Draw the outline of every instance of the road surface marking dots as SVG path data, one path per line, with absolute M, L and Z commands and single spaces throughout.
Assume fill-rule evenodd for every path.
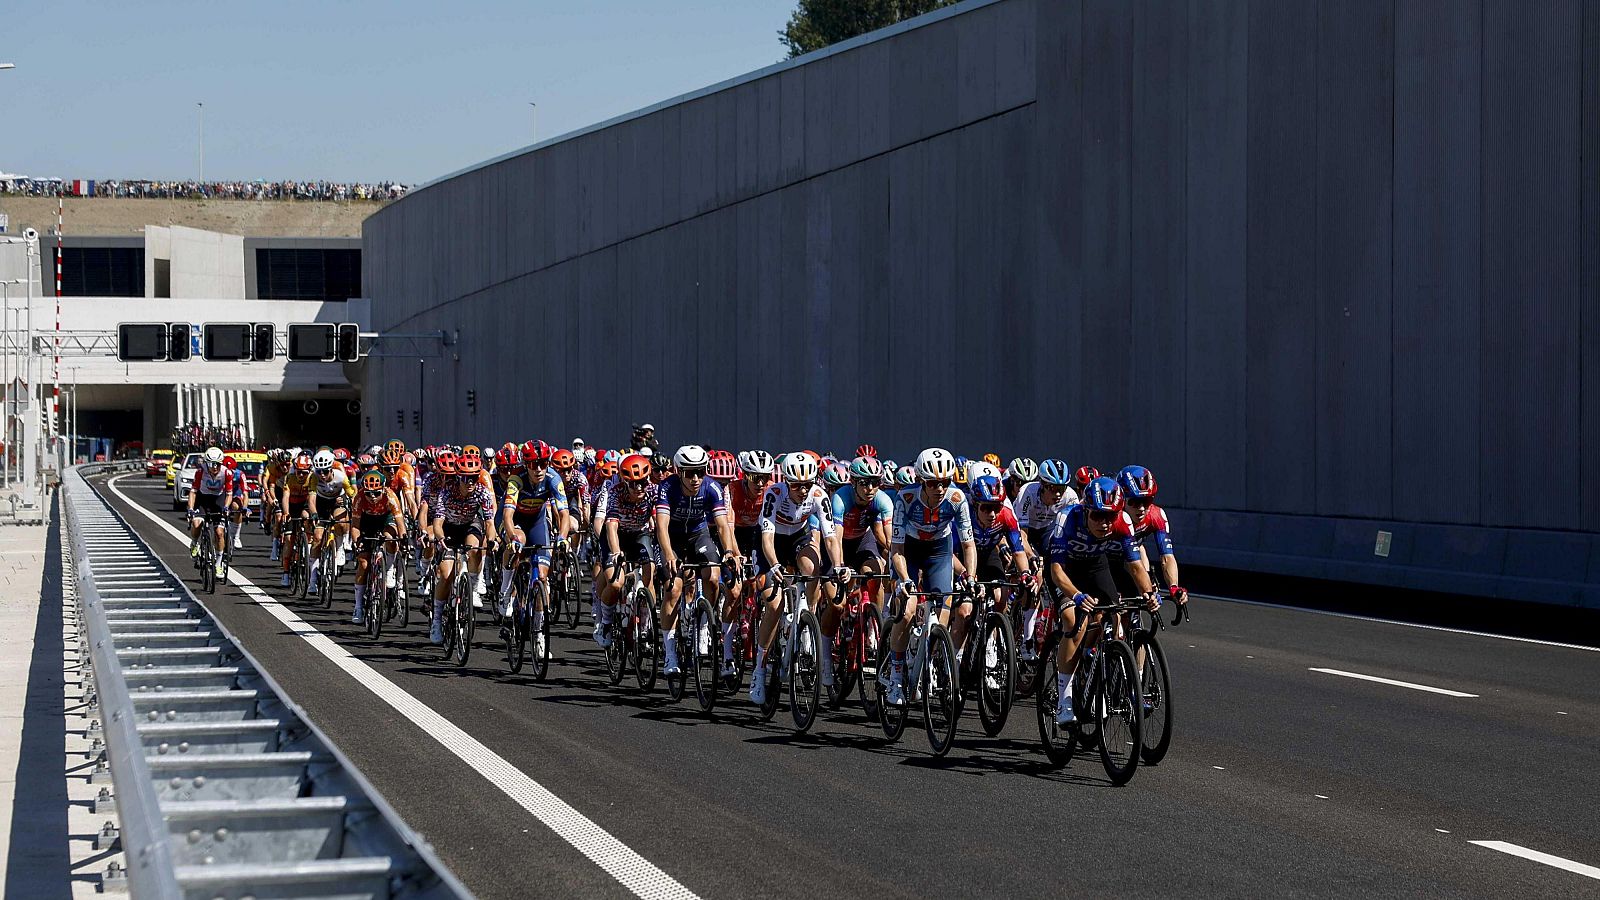
M 637 896 L 654 900 L 697 900 L 697 895 L 440 714 L 434 711 L 237 573 L 230 571 L 228 580 L 342 670 L 419 727 Z M 187 542 L 188 536 L 133 501 L 115 486 L 121 475 L 106 483 L 113 493 L 177 540 Z
M 1213 595 L 1191 594 L 1200 598 L 1238 604 L 1273 608 L 1371 622 L 1511 641 L 1592 652 L 1600 652 L 1600 646 L 1594 646 L 1560 642 L 1418 623 L 1282 604 Z
M 1414 683 L 1328 668 L 1310 667 L 1311 671 L 1368 681 L 1433 693 L 1461 698 L 1476 698 L 1480 695 Z
M 1469 841 L 1474 845 L 1483 847 L 1544 864 L 1593 879 L 1600 880 L 1600 867 L 1588 865 L 1502 841 Z

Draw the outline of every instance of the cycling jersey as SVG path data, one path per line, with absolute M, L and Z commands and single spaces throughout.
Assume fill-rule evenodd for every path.
M 825 490 L 819 485 L 813 484 L 803 496 L 796 501 L 787 483 L 777 482 L 770 486 L 763 495 L 761 510 L 758 522 L 761 532 L 791 535 L 806 530 L 819 529 L 826 538 L 834 534 L 834 521 L 831 502 Z
M 588 481 L 581 473 L 574 469 L 563 479 L 565 495 L 570 506 L 575 509 L 584 510 L 588 508 L 591 493 Z
M 970 507 L 963 491 L 950 487 L 936 506 L 930 507 L 923 501 L 922 490 L 919 486 L 901 490 L 893 521 L 893 544 L 904 544 L 907 540 L 930 541 L 948 541 L 952 535 L 961 543 L 973 541 Z
M 394 492 L 397 497 L 403 497 L 409 495 L 413 485 L 415 476 L 409 467 L 401 465 L 388 479 L 388 488 Z
M 884 490 L 877 490 L 870 502 L 861 503 L 853 485 L 846 484 L 835 490 L 831 498 L 832 518 L 835 525 L 843 529 L 844 540 L 857 540 L 879 522 L 888 522 L 892 524 L 895 509 L 893 501 Z
M 1021 536 L 1017 519 L 1011 510 L 1001 506 L 989 527 L 985 528 L 980 524 L 974 523 L 974 541 L 980 557 L 1004 543 L 1011 553 L 1022 552 Z
M 191 481 L 191 491 L 198 494 L 210 496 L 232 496 L 237 478 L 235 471 L 220 466 L 214 473 L 208 473 L 207 469 L 203 466 L 196 469 Z
M 1151 503 L 1146 509 L 1143 515 L 1132 523 L 1133 537 L 1141 547 L 1147 538 L 1154 537 L 1160 555 L 1174 555 L 1174 546 L 1170 536 L 1169 522 L 1163 508 Z
M 749 487 L 744 478 L 734 480 L 728 489 L 728 501 L 736 527 L 754 527 L 758 525 L 764 491 L 757 491 Z
M 605 523 L 619 483 L 619 476 L 612 476 L 608 479 L 604 479 L 595 489 L 593 504 L 592 520 L 596 525 L 596 530 Z
M 633 534 L 648 533 L 653 530 L 653 522 L 658 500 L 658 485 L 647 485 L 639 494 L 638 498 L 630 500 L 622 490 L 618 489 L 611 495 L 604 521 L 617 521 L 619 534 Z
M 1053 563 L 1103 556 L 1138 562 L 1142 559 L 1138 543 L 1133 534 L 1132 523 L 1126 513 L 1121 513 L 1113 520 L 1111 532 L 1104 538 L 1094 536 L 1089 530 L 1086 513 L 1082 505 L 1074 505 L 1059 514 L 1049 541 L 1049 559 Z
M 315 476 L 309 472 L 285 475 L 284 485 L 287 489 L 289 502 L 295 504 L 301 504 L 305 502 L 310 491 L 315 484 Z
M 481 483 L 473 483 L 463 492 L 444 484 L 429 498 L 430 515 L 435 523 L 443 520 L 446 524 L 458 526 L 467 525 L 477 521 L 492 519 L 495 507 L 492 495 Z
M 399 500 L 394 491 L 386 488 L 382 493 L 374 497 L 365 491 L 359 492 L 354 500 L 352 510 L 353 514 L 360 516 L 393 516 L 397 518 L 401 515 L 401 510 Z
M 1080 501 L 1072 487 L 1065 487 L 1061 497 L 1054 505 L 1046 504 L 1042 498 L 1042 482 L 1031 482 L 1023 487 L 1016 499 L 1014 510 L 1020 527 L 1032 530 L 1053 527 L 1057 514 Z
M 355 485 L 346 475 L 341 467 L 336 466 L 324 477 L 314 475 L 315 481 L 314 488 L 319 499 L 326 500 L 334 499 L 342 495 L 348 496 L 355 494 Z
M 503 502 L 503 508 L 514 508 L 518 514 L 529 515 L 541 513 L 547 503 L 551 503 L 556 511 L 565 511 L 568 507 L 566 491 L 559 474 L 552 470 L 546 470 L 543 476 L 535 477 L 528 473 L 514 474 L 507 480 Z
M 667 513 L 669 517 L 669 534 L 676 536 L 695 534 L 706 530 L 711 519 L 725 515 L 726 507 L 722 493 L 710 478 L 702 478 L 699 489 L 692 495 L 686 492 L 678 475 L 672 475 L 660 484 L 655 509 L 656 513 Z

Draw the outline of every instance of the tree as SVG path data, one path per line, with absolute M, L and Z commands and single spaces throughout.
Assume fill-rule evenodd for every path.
M 957 0 L 800 0 L 786 27 L 778 33 L 791 58 L 826 47 L 838 42 L 953 4 Z

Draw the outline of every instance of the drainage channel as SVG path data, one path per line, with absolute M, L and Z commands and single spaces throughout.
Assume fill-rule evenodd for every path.
M 195 900 L 292 897 L 361 900 L 439 900 L 471 896 L 422 839 L 401 820 L 339 750 L 310 722 L 117 513 L 90 488 L 78 469 L 69 469 L 64 480 L 64 500 L 81 625 L 91 655 L 85 661 L 92 730 L 101 730 L 113 786 L 101 799 L 116 809 L 127 868 L 107 870 L 105 888 L 130 890 L 132 897 Z

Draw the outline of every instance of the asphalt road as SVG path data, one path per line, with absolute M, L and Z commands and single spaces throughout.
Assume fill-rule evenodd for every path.
M 301 617 L 701 897 L 1132 895 L 1600 896 L 1600 869 L 1584 875 L 1471 842 L 1496 841 L 1599 867 L 1600 652 L 1241 603 L 1196 600 L 1194 621 L 1164 633 L 1176 698 L 1173 750 L 1160 766 L 1142 767 L 1128 787 L 1111 787 L 1096 756 L 1082 753 L 1063 769 L 1050 769 L 1038 747 L 1031 699 L 1020 704 L 1002 736 L 987 739 L 970 710 L 949 757 L 934 761 L 915 726 L 893 745 L 853 707 L 823 717 L 808 736 L 792 735 L 785 710 L 763 725 L 742 697 L 706 720 L 692 704 L 609 686 L 588 632 L 557 635 L 550 681 L 508 676 L 485 622 L 467 669 L 448 667 L 417 626 L 374 642 L 350 623 L 348 578 L 331 610 L 290 603 Z M 537 890 L 585 898 L 627 895 L 620 884 L 425 730 L 395 712 L 237 588 L 225 585 L 204 602 L 481 898 L 521 897 Z M 194 584 L 185 547 L 95 480 L 95 484 L 176 570 Z M 248 526 L 234 570 L 274 596 L 280 594 L 261 530 Z M 115 486 L 176 526 L 159 481 L 133 476 Z M 1475 695 L 1463 697 L 1316 671 L 1333 670 Z

